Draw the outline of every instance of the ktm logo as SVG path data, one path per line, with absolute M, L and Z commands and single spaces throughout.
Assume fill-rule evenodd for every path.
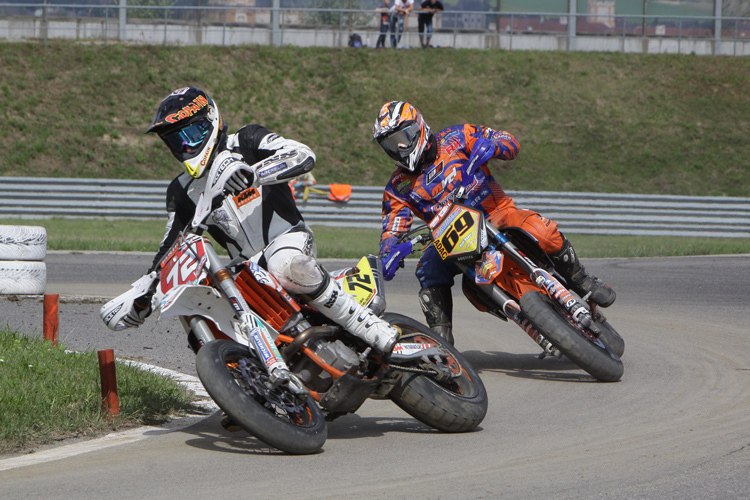
M 238 208 L 246 204 L 259 197 L 260 193 L 256 188 L 250 188 L 245 190 L 240 193 L 233 198 L 236 204 Z

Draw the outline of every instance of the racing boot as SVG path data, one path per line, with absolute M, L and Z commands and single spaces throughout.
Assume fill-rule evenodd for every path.
M 222 417 L 220 423 L 223 428 L 229 432 L 238 432 L 243 430 L 230 416 L 225 413 L 222 413 Z
M 354 335 L 363 340 L 369 345 L 388 356 L 392 351 L 400 336 L 399 330 L 378 317 L 369 309 L 361 305 L 349 294 L 342 290 L 338 282 L 331 278 L 328 274 L 324 272 L 324 281 L 318 292 L 307 301 L 324 315 L 338 324 Z
M 452 332 L 452 310 L 453 306 L 451 288 L 450 286 L 438 286 L 436 287 L 426 287 L 421 289 L 418 294 L 420 304 L 429 327 L 437 333 L 453 346 L 454 340 Z
M 586 273 L 584 266 L 581 264 L 571 244 L 567 239 L 563 237 L 563 246 L 561 250 L 553 254 L 549 255 L 559 273 L 568 283 L 571 289 L 582 297 L 591 292 L 589 299 L 601 307 L 608 307 L 613 304 L 616 298 L 616 292 L 596 277 Z

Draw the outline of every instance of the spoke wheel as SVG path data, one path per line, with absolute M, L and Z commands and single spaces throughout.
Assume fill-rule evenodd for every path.
M 216 340 L 206 344 L 199 350 L 196 361 L 198 375 L 207 391 L 221 409 L 245 430 L 267 444 L 291 454 L 308 454 L 320 451 L 327 437 L 327 427 L 322 412 L 311 397 L 301 398 L 283 386 L 271 388 L 264 366 L 247 347 L 228 340 Z

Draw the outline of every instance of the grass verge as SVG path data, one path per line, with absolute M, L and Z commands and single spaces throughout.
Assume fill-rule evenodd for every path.
M 103 415 L 98 357 L 96 352 L 78 353 L 66 352 L 63 345 L 54 346 L 49 342 L 5 329 L 0 329 L 0 455 L 18 453 L 36 446 L 54 443 L 72 437 L 91 437 L 112 431 L 144 424 L 151 425 L 162 423 L 174 414 L 193 409 L 193 396 L 187 389 L 171 379 L 116 361 L 117 380 L 120 415 L 114 418 Z
M 37 43 L 0 43 L 0 95 L 2 99 L 0 136 L 8 147 L 0 164 L 0 175 L 142 179 L 172 179 L 179 166 L 156 136 L 144 136 L 159 102 L 173 89 L 192 84 L 206 90 L 215 100 L 232 133 L 247 123 L 259 123 L 286 137 L 308 144 L 319 158 L 314 173 L 319 182 L 384 186 L 394 165 L 372 139 L 372 123 L 383 103 L 396 99 L 414 103 L 434 131 L 461 123 L 482 124 L 513 133 L 521 142 L 521 154 L 511 162 L 491 161 L 495 176 L 507 190 L 672 194 L 716 196 L 750 196 L 750 157 L 747 153 L 747 138 L 750 134 L 750 58 L 651 54 L 634 54 L 516 50 L 340 50 L 321 47 L 106 45 L 50 40 L 44 49 Z
M 22 219 L 0 219 L 0 225 L 32 225 L 45 227 L 48 235 L 48 250 L 85 251 L 139 251 L 155 253 L 164 233 L 164 222 L 160 220 L 120 220 L 55 218 L 34 220 Z M 621 236 L 579 235 L 566 233 L 582 258 L 617 257 L 646 257 L 750 253 L 750 240 L 738 238 Z M 314 229 L 319 258 L 357 259 L 369 253 L 377 254 L 379 247 L 380 230 L 374 229 L 336 228 L 317 225 Z

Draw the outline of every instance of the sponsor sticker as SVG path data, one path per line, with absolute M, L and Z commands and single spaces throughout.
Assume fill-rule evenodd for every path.
M 175 123 L 183 119 L 188 118 L 196 114 L 203 108 L 209 105 L 209 101 L 203 96 L 198 96 L 180 110 L 167 116 L 165 120 L 170 123 Z
M 234 196 L 234 200 L 237 206 L 240 207 L 249 203 L 260 196 L 259 191 L 255 188 L 251 187 Z

